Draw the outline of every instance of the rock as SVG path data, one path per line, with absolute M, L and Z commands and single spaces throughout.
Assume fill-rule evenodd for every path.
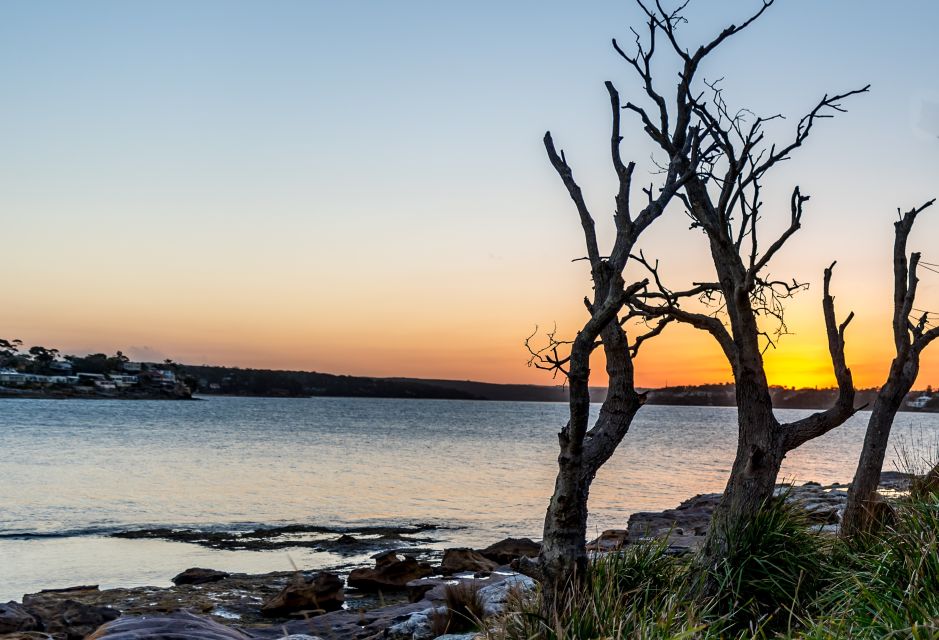
M 434 607 L 402 616 L 402 620 L 396 622 L 387 628 L 384 637 L 390 640 L 431 640 L 438 636 L 434 629 L 434 616 L 446 616 L 447 611 L 445 607 L 435 608 Z
M 339 577 L 330 573 L 322 572 L 309 579 L 300 578 L 296 581 L 289 583 L 277 594 L 263 603 L 261 607 L 261 614 L 268 616 L 288 615 L 299 612 L 325 612 L 338 610 L 342 607 L 344 599 L 343 583 Z
M 475 632 L 469 632 L 471 633 L 459 634 L 448 634 L 437 636 L 436 640 L 471 640 L 482 639 L 486 637 Z
M 249 640 L 250 636 L 211 620 L 185 612 L 176 612 L 166 615 L 131 617 L 122 617 L 106 624 L 89 636 L 86 640 L 161 640 Z
M 203 584 L 212 582 L 216 582 L 228 577 L 230 574 L 226 572 L 203 568 L 189 568 L 177 575 L 171 579 L 174 585 L 193 584 Z
M 70 593 L 97 592 L 97 587 L 89 588 L 84 587 L 73 590 L 50 590 L 24 596 L 22 606 L 41 621 L 43 631 L 68 640 L 81 640 L 100 626 L 119 617 L 121 612 L 113 608 L 86 604 L 63 596 Z
M 629 535 L 627 530 L 623 529 L 613 529 L 603 531 L 599 537 L 587 544 L 587 551 L 600 552 L 611 552 L 619 549 L 629 542 Z
M 652 537 L 658 537 L 672 533 L 679 529 L 686 533 L 691 532 L 697 536 L 705 535 L 709 525 L 711 515 L 722 495 L 721 494 L 699 494 L 681 503 L 677 508 L 658 512 L 638 512 L 631 515 L 627 525 L 629 542 L 635 542 Z
M 447 575 L 464 572 L 490 572 L 498 566 L 496 562 L 485 557 L 480 553 L 469 548 L 452 548 L 445 549 L 440 568 L 440 572 Z
M 827 503 L 810 502 L 801 505 L 805 512 L 810 522 L 823 525 L 836 524 L 840 522 L 839 508 Z
M 0 604 L 0 635 L 18 632 L 37 631 L 41 629 L 41 625 L 39 619 L 18 603 L 11 601 L 4 604 Z
M 500 565 L 508 565 L 514 560 L 521 557 L 537 557 L 541 550 L 540 543 L 535 542 L 528 538 L 507 538 L 495 543 L 484 549 L 480 550 L 480 554 Z
M 409 602 L 414 603 L 418 602 L 424 599 L 427 593 L 442 584 L 445 584 L 449 581 L 438 578 L 421 578 L 421 579 L 410 581 L 406 584 Z
M 408 582 L 430 575 L 434 572 L 428 563 L 421 563 L 411 556 L 406 556 L 400 560 L 394 551 L 387 551 L 372 557 L 377 561 L 374 569 L 363 568 L 354 570 L 348 575 L 348 586 L 367 591 L 396 590 L 405 588 Z
M 510 594 L 514 592 L 522 595 L 532 592 L 537 584 L 530 577 L 519 574 L 511 574 L 499 582 L 479 589 L 478 593 L 486 617 L 499 614 L 504 610 Z
M 290 635 L 284 636 L 278 640 L 323 640 L 317 636 L 313 636 L 305 634 L 292 634 Z

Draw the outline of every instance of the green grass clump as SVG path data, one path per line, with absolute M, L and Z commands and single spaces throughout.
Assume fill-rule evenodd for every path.
M 727 552 L 722 561 L 693 577 L 699 581 L 707 582 L 707 598 L 699 600 L 713 620 L 720 619 L 728 631 L 738 631 L 742 629 L 771 631 L 791 626 L 793 620 L 809 614 L 814 600 L 827 581 L 822 568 L 831 554 L 832 539 L 814 531 L 804 511 L 800 507 L 787 503 L 784 495 L 773 499 L 758 512 L 754 518 L 728 533 Z
M 489 632 L 489 640 L 598 640 L 711 638 L 828 640 L 834 638 L 939 638 L 939 494 L 898 498 L 891 503 L 895 515 L 883 529 L 857 543 L 816 532 L 799 508 L 775 498 L 752 520 L 729 536 L 727 557 L 715 566 L 703 568 L 697 558 L 669 556 L 666 541 L 647 542 L 592 559 L 588 577 L 559 610 L 544 614 L 538 595 L 517 598 Z

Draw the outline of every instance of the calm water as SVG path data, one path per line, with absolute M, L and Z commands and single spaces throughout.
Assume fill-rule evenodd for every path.
M 112 531 L 159 526 L 233 529 L 290 523 L 337 525 L 432 523 L 454 527 L 437 533 L 435 546 L 484 545 L 508 535 L 537 537 L 555 473 L 556 431 L 564 423 L 565 404 L 418 400 L 212 398 L 202 402 L 0 400 L 0 600 L 19 597 L 25 592 L 86 582 L 117 586 L 168 584 L 169 577 L 191 565 L 254 572 L 289 569 L 291 560 L 302 567 L 335 565 L 340 559 L 309 550 L 285 552 L 218 551 L 182 543 L 107 538 Z M 696 493 L 721 490 L 734 454 L 735 409 L 690 407 L 645 407 L 623 444 L 596 480 L 591 499 L 592 530 L 623 526 L 632 511 L 668 508 Z M 791 454 L 782 473 L 789 479 L 826 482 L 850 480 L 868 414 L 859 414 L 850 423 Z M 939 437 L 939 414 L 901 414 L 895 429 L 896 437 L 933 442 Z M 796 417 L 806 412 L 786 411 L 781 418 Z

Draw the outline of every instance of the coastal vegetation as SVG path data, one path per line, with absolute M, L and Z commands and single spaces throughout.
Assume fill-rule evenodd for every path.
M 588 575 L 567 600 L 546 610 L 539 596 L 519 597 L 489 636 L 491 640 L 577 639 L 678 638 L 934 638 L 939 632 L 935 617 L 939 611 L 939 563 L 936 547 L 939 530 L 939 494 L 928 492 L 895 500 L 892 519 L 874 536 L 858 541 L 822 533 L 806 519 L 805 514 L 778 497 L 763 505 L 750 521 L 728 533 L 728 548 L 734 550 L 706 570 L 717 587 L 703 596 L 699 585 L 703 577 L 693 555 L 673 555 L 665 538 L 632 545 L 616 553 L 595 556 L 589 565 Z

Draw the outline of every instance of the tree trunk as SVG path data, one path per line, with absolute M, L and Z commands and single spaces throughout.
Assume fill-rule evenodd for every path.
M 587 506 L 590 481 L 581 475 L 580 464 L 571 464 L 563 452 L 559 458 L 559 469 L 554 492 L 548 508 L 545 520 L 539 570 L 542 583 L 545 611 L 550 614 L 559 613 L 558 608 L 572 589 L 576 587 L 586 574 L 587 568 L 586 536 L 587 522 Z
M 877 491 L 891 431 L 895 417 L 915 381 L 919 369 L 915 357 L 908 357 L 905 363 L 898 358 L 893 361 L 886 384 L 879 391 L 870 416 L 863 446 L 854 478 L 848 492 L 848 501 L 842 522 L 841 534 L 849 538 L 855 538 L 876 528 L 876 513 Z
M 780 424 L 773 415 L 771 398 L 761 368 L 757 371 L 741 372 L 736 381 L 736 397 L 738 408 L 738 446 L 730 476 L 721 499 L 711 520 L 701 559 L 704 566 L 713 567 L 722 558 L 726 556 L 735 529 L 745 523 L 772 497 L 777 477 L 785 452 Z

